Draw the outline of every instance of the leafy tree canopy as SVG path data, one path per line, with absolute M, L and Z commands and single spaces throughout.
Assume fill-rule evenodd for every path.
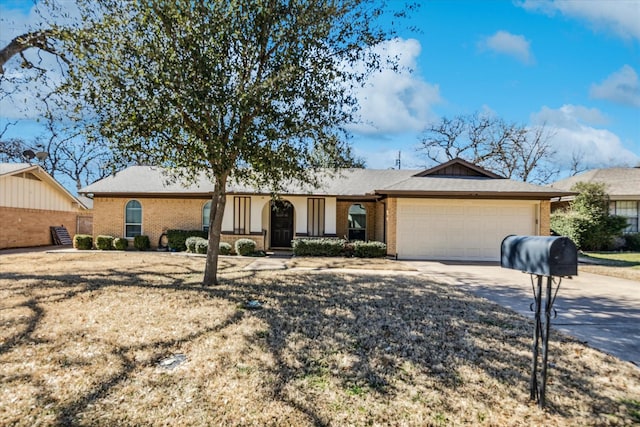
M 205 172 L 215 184 L 212 204 L 209 249 L 204 284 L 216 283 L 217 251 L 224 208 L 226 182 L 230 177 L 271 187 L 276 193 L 281 184 L 292 177 L 314 184 L 316 165 L 344 165 L 348 147 L 343 126 L 353 120 L 357 105 L 351 90 L 382 65 L 370 47 L 393 35 L 375 25 L 385 5 L 373 0 L 342 0 L 313 2 L 301 0 L 235 0 L 206 2 L 189 0 L 162 2 L 135 0 L 77 0 L 84 28 L 65 34 L 66 50 L 72 53 L 74 63 L 67 91 L 86 101 L 95 115 L 93 130 L 106 138 L 126 158 L 143 152 L 154 164 L 172 169 L 181 178 L 192 179 Z M 413 6 L 396 14 L 402 15 Z

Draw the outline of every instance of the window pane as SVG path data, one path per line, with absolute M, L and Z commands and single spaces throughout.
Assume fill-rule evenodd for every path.
M 202 215 L 202 226 L 203 230 L 208 231 L 210 219 L 211 204 L 211 200 L 204 205 Z
M 131 238 L 129 237 L 134 237 L 140 235 L 141 235 L 141 225 L 126 225 L 126 237 Z
M 357 240 L 366 241 L 366 209 L 360 204 L 354 204 L 350 206 L 348 213 L 348 236 L 349 240 Z

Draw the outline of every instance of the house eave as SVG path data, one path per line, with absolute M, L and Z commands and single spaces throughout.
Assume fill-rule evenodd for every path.
M 498 192 L 450 191 L 410 191 L 388 190 L 381 190 L 376 193 L 390 197 L 432 198 L 455 199 L 490 199 L 535 200 L 547 200 L 567 195 L 570 193 L 546 192 Z

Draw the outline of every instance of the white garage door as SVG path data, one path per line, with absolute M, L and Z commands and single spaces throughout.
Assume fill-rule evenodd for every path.
M 423 259 L 497 261 L 500 257 L 500 246 L 503 239 L 509 234 L 528 235 L 536 234 L 537 227 L 536 221 L 538 206 L 536 201 L 516 201 L 450 200 L 418 199 L 399 199 L 397 213 L 397 247 L 398 257 L 402 259 Z

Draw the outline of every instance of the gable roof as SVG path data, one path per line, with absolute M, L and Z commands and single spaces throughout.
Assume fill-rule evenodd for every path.
M 450 197 L 519 198 L 542 199 L 565 196 L 573 193 L 506 179 L 460 159 L 454 159 L 443 167 L 436 167 L 426 171 L 404 170 L 343 169 L 331 174 L 329 171 L 320 172 L 319 180 L 321 184 L 318 188 L 300 184 L 294 180 L 284 183 L 280 195 L 310 195 L 344 197 L 373 197 L 387 195 L 418 197 Z M 163 196 L 168 197 L 209 197 L 213 191 L 213 182 L 202 173 L 195 182 L 186 184 L 178 180 L 174 180 L 161 168 L 146 166 L 133 166 L 94 183 L 80 190 L 80 194 L 93 195 L 143 197 Z M 270 194 L 269 189 L 262 189 L 230 181 L 227 190 L 227 194 Z
M 11 176 L 26 173 L 32 174 L 40 180 L 45 182 L 55 189 L 57 191 L 61 193 L 73 203 L 75 203 L 82 209 L 87 209 L 87 206 L 74 196 L 63 186 L 42 168 L 38 165 L 34 165 L 27 163 L 0 163 L 0 178 L 7 176 Z
M 416 177 L 435 176 L 446 176 L 450 177 L 457 176 L 473 176 L 489 178 L 505 178 L 503 177 L 460 158 L 455 158 L 447 162 L 421 172 L 415 175 Z
M 600 183 L 606 184 L 606 191 L 609 196 L 616 199 L 640 199 L 640 168 L 613 168 L 593 169 L 565 179 L 558 181 L 550 185 L 555 189 L 569 191 L 577 182 Z

